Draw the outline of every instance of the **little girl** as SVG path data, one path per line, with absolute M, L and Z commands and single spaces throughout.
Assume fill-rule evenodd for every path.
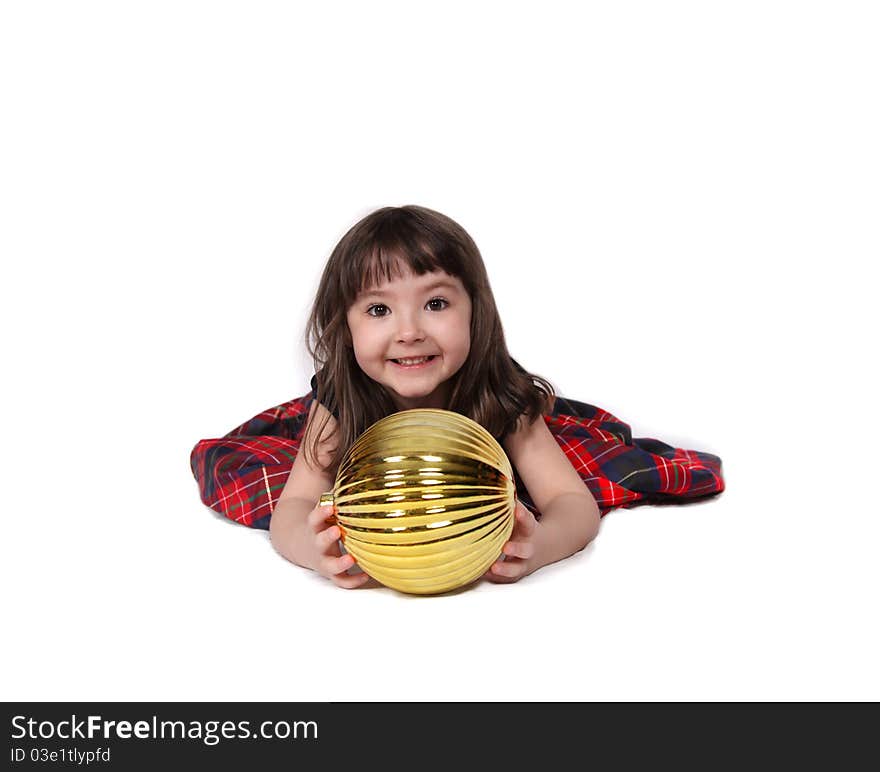
M 365 573 L 353 573 L 354 559 L 340 550 L 340 528 L 326 523 L 326 510 L 317 506 L 321 494 L 332 489 L 338 464 L 359 435 L 377 420 L 396 411 L 422 407 L 454 410 L 484 425 L 501 443 L 514 467 L 517 493 L 514 529 L 500 556 L 484 577 L 493 582 L 512 582 L 584 548 L 597 535 L 600 517 L 615 507 L 714 495 L 724 490 L 720 459 L 712 454 L 677 449 L 653 439 L 633 439 L 629 427 L 608 413 L 590 405 L 556 396 L 550 382 L 523 369 L 510 355 L 480 251 L 465 230 L 447 216 L 420 206 L 379 208 L 352 227 L 333 250 L 323 273 L 306 330 L 306 343 L 316 365 L 310 393 L 258 415 L 221 439 L 198 442 L 190 460 L 204 504 L 241 523 L 269 529 L 275 550 L 294 563 L 314 570 L 343 588 L 357 588 L 370 580 Z

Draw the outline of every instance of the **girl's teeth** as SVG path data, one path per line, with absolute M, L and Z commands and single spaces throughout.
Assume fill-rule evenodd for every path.
M 430 357 L 424 357 L 417 359 L 400 359 L 396 360 L 399 364 L 408 365 L 419 364 L 427 361 Z

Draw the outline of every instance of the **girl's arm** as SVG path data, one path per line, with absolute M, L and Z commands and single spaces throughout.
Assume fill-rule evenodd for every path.
M 355 560 L 348 554 L 343 555 L 339 546 L 340 532 L 338 526 L 326 523 L 328 511 L 318 505 L 321 494 L 332 489 L 334 482 L 333 476 L 320 465 L 326 464 L 333 449 L 332 436 L 336 430 L 336 420 L 315 400 L 312 404 L 305 433 L 287 481 L 276 504 L 270 523 L 270 539 L 277 552 L 293 563 L 313 570 L 330 579 L 338 586 L 351 589 L 362 585 L 370 578 L 365 574 L 347 574 Z M 318 461 L 312 460 L 310 439 L 316 426 L 321 426 L 326 416 L 330 416 L 318 444 Z
M 505 440 L 504 447 L 542 517 L 539 523 L 521 503 L 517 501 L 516 524 L 510 539 L 504 548 L 504 560 L 497 561 L 490 570 L 488 578 L 503 581 L 514 581 L 544 566 L 570 556 L 583 548 L 595 538 L 599 529 L 600 513 L 596 501 L 554 438 L 541 416 L 529 423 L 524 415 L 516 430 Z

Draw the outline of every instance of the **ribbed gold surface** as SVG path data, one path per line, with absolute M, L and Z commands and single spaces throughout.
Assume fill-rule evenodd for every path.
M 340 463 L 333 491 L 323 494 L 320 503 L 336 505 L 336 517 L 345 547 L 365 572 L 384 585 L 407 593 L 424 594 L 440 593 L 466 585 L 482 575 L 498 557 L 512 530 L 515 493 L 512 468 L 505 452 L 490 433 L 471 419 L 447 410 L 417 409 L 398 412 L 375 423 L 358 438 Z

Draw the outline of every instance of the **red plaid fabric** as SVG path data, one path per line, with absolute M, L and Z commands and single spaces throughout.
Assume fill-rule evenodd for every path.
M 602 515 L 617 507 L 630 508 L 637 505 L 653 503 L 680 503 L 717 494 L 724 490 L 720 458 L 709 453 L 675 448 L 656 439 L 632 437 L 630 427 L 606 411 L 591 405 L 557 396 L 553 412 L 543 417 L 560 446 L 597 501 Z M 213 510 L 234 521 L 250 527 L 268 529 L 272 512 L 299 450 L 314 392 L 264 411 L 220 438 L 200 440 L 191 452 L 191 469 L 198 484 L 201 501 Z M 515 475 L 517 494 L 521 501 L 540 517 L 519 477 Z

